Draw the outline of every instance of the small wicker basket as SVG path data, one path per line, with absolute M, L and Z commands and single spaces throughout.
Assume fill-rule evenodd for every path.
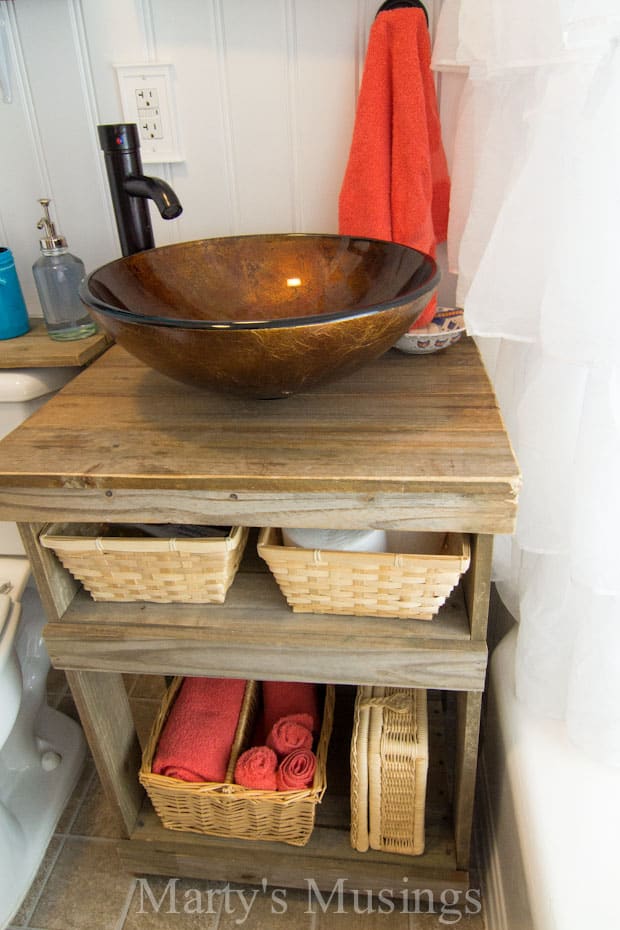
M 248 528 L 233 526 L 226 537 L 178 538 L 153 538 L 101 535 L 102 526 L 94 524 L 53 524 L 46 527 L 40 535 L 41 544 L 55 552 L 63 564 L 97 601 L 181 603 L 222 603 L 238 569 L 248 537 Z
M 359 687 L 356 695 L 351 753 L 351 846 L 362 853 L 369 848 L 410 855 L 418 855 L 424 852 L 425 807 L 428 766 L 428 737 L 427 698 L 425 690 Z
M 327 786 L 326 775 L 327 755 L 334 715 L 335 690 L 333 686 L 326 686 L 321 732 L 316 749 L 317 764 L 312 786 L 306 789 L 289 791 L 253 790 L 233 783 L 233 773 L 239 755 L 249 744 L 257 709 L 259 688 L 257 682 L 248 682 L 226 776 L 225 782 L 192 783 L 152 773 L 152 763 L 160 735 L 182 681 L 182 676 L 173 681 L 163 701 L 143 754 L 139 780 L 145 788 L 164 827 L 175 830 L 254 840 L 280 841 L 290 845 L 303 846 L 308 842 L 313 829 L 317 804 L 321 801 Z
M 415 553 L 323 551 L 284 546 L 280 529 L 263 528 L 259 534 L 258 551 L 269 566 L 288 603 L 295 612 L 317 612 L 345 615 L 391 617 L 431 621 L 469 566 L 470 550 L 468 537 L 451 533 L 440 536 L 436 554 Z

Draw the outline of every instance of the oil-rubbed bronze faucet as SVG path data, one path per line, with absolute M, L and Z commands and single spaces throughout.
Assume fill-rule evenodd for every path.
M 174 219 L 182 213 L 182 207 L 174 191 L 166 182 L 158 178 L 144 176 L 140 153 L 140 141 L 137 124 L 107 124 L 98 126 L 99 142 L 104 153 L 107 173 L 122 252 L 124 256 L 155 247 L 148 205 L 148 199 L 153 200 L 163 219 Z

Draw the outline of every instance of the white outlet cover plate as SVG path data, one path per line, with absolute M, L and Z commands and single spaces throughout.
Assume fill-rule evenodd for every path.
M 158 116 L 163 132 L 161 138 L 150 138 L 148 133 L 140 131 L 141 159 L 144 164 L 176 163 L 184 160 L 181 150 L 174 97 L 174 73 L 172 64 L 143 64 L 115 65 L 124 121 L 137 124 L 139 128 L 144 110 L 138 111 L 137 92 L 141 89 L 151 89 L 156 91 L 157 97 Z

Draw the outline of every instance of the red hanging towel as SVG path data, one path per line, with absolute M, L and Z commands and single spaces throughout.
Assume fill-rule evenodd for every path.
M 372 25 L 358 102 L 351 149 L 339 200 L 339 234 L 388 240 L 410 246 L 434 257 L 436 245 L 447 237 L 450 183 L 442 139 L 434 81 L 430 68 L 431 46 L 424 10 L 417 8 L 405 8 L 381 12 Z M 426 325 L 436 313 L 436 300 L 434 296 L 411 329 Z

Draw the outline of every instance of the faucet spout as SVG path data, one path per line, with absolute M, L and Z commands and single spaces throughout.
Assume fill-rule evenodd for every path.
M 157 207 L 162 218 L 169 220 L 178 217 L 182 212 L 182 207 L 173 189 L 164 180 L 154 177 L 142 176 L 129 176 L 123 183 L 124 190 L 131 196 L 151 199 Z
M 148 204 L 148 199 L 153 201 L 164 219 L 174 219 L 182 213 L 182 207 L 174 191 L 166 182 L 158 178 L 146 177 L 143 172 L 140 150 L 140 140 L 136 124 L 107 124 L 98 126 L 99 139 L 105 158 L 106 168 L 122 253 L 124 257 L 155 246 Z

